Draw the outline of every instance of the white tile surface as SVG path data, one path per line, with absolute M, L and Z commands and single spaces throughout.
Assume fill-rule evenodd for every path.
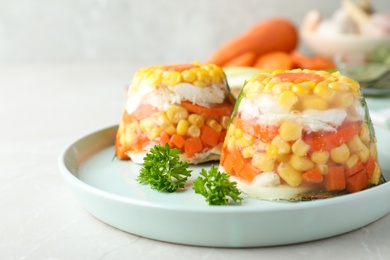
M 57 167 L 57 160 L 60 152 L 69 144 L 84 135 L 102 128 L 118 123 L 124 99 L 123 87 L 129 82 L 136 68 L 134 64 L 118 63 L 69 63 L 65 64 L 36 64 L 4 66 L 0 67 L 0 117 L 2 121 L 0 132 L 0 259 L 169 259 L 173 258 L 188 259 L 354 259 L 387 259 L 390 255 L 390 214 L 372 224 L 350 233 L 320 241 L 280 247 L 241 249 L 209 248 L 185 246 L 156 241 L 126 233 L 106 225 L 87 213 L 63 180 Z

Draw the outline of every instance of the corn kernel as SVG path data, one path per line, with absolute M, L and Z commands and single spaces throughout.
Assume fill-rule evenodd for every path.
M 328 102 L 323 99 L 319 97 L 312 97 L 308 98 L 305 98 L 303 101 L 302 106 L 303 104 L 303 109 L 309 109 L 324 110 L 328 108 Z
M 370 130 L 368 124 L 364 122 L 363 124 L 362 122 L 361 128 L 359 134 L 360 139 L 367 145 L 370 141 Z
M 169 121 L 175 124 L 177 124 L 180 120 L 185 119 L 188 117 L 188 112 L 184 107 L 176 105 L 170 105 L 166 111 L 166 115 Z
M 292 122 L 287 121 L 287 122 L 282 123 L 280 127 L 279 132 L 281 138 L 286 141 L 293 141 L 298 139 L 301 138 L 302 134 L 302 129 L 304 128 L 300 125 Z
M 204 121 L 203 117 L 197 114 L 190 114 L 188 117 L 188 119 L 189 123 L 195 125 L 200 128 L 204 125 Z
M 153 72 L 149 77 L 145 79 L 147 84 L 150 86 L 154 86 L 160 84 L 162 81 L 162 76 L 161 74 L 157 72 Z
M 182 76 L 180 72 L 174 71 L 164 71 L 163 76 L 162 83 L 169 86 L 174 86 L 181 82 L 182 80 Z
M 145 132 L 149 132 L 156 124 L 155 125 L 155 120 L 153 118 L 150 117 L 142 119 L 139 123 L 139 128 L 140 126 L 141 131 Z
M 242 129 L 238 128 L 236 130 L 235 128 L 235 133 L 234 134 L 236 138 L 241 138 L 242 137 L 244 133 Z
M 206 87 L 206 83 L 202 81 L 196 80 L 192 83 L 192 84 L 200 88 L 205 88 Z
M 230 119 L 231 118 L 227 116 L 223 116 L 221 119 L 221 125 L 223 129 L 227 129 L 229 125 Z
M 295 187 L 300 185 L 302 181 L 302 173 L 299 171 L 295 169 L 286 163 L 282 163 L 284 162 L 280 163 L 277 169 L 277 171 L 279 175 L 285 182 L 291 186 Z
M 242 156 L 247 159 L 250 158 L 252 158 L 255 152 L 255 150 L 254 146 L 248 146 L 244 148 L 243 147 L 241 154 L 242 152 Z
M 203 82 L 207 85 L 209 85 L 211 82 L 211 78 L 208 72 L 204 70 L 200 70 L 196 73 L 197 77 L 197 80 Z
M 278 135 L 276 136 L 275 136 L 271 143 L 274 146 L 278 149 L 278 154 L 286 154 L 290 153 L 291 149 L 290 144 L 284 140 Z
M 272 144 L 268 144 L 267 149 L 266 147 L 266 152 L 269 156 L 274 157 L 276 157 L 278 154 L 278 149 Z
M 347 83 L 346 82 L 342 82 L 338 81 L 339 82 L 333 82 L 329 83 L 328 87 L 331 89 L 338 91 L 345 92 L 349 90 L 349 87 Z
M 347 145 L 351 152 L 355 153 L 361 151 L 365 145 L 362 141 L 358 135 L 354 135 L 347 143 Z
M 316 163 L 320 164 L 322 163 L 326 163 L 328 160 L 330 156 L 330 153 L 327 151 L 314 151 L 310 156 L 311 160 Z
M 176 132 L 176 133 L 183 136 L 186 135 L 187 131 L 189 127 L 189 122 L 187 120 L 183 119 L 182 120 L 181 119 L 177 125 Z
M 310 86 L 306 84 L 300 83 L 296 84 L 294 84 L 291 89 L 295 94 L 300 95 L 308 95 L 310 92 Z
M 295 169 L 299 171 L 307 171 L 311 169 L 315 166 L 313 162 L 308 158 L 303 156 L 299 156 L 294 154 L 292 154 L 289 163 L 290 161 L 290 165 Z
M 371 181 L 369 182 L 375 185 L 378 185 L 380 181 L 381 175 L 381 170 L 378 164 L 376 163 L 375 162 L 375 166 L 373 174 L 369 181 Z
M 236 142 L 236 138 L 233 136 L 232 136 L 228 139 L 227 140 L 227 149 L 231 152 L 233 152 L 234 151 L 236 147 L 235 142 Z
M 192 137 L 195 137 L 200 136 L 200 128 L 195 125 L 190 125 L 187 130 L 187 134 Z
M 171 124 L 171 123 L 168 118 L 164 112 L 163 112 L 159 113 L 159 114 L 157 118 L 157 125 L 162 126 L 160 127 L 165 128 Z
M 354 154 L 351 154 L 349 158 L 345 161 L 345 164 L 348 169 L 353 167 L 354 166 L 358 163 L 359 159 L 358 155 Z
M 255 153 L 253 156 L 252 161 L 252 165 L 262 171 L 267 172 L 272 171 L 274 168 L 274 163 L 275 159 L 269 156 L 265 153 Z
M 306 156 L 308 152 L 310 149 L 310 145 L 309 145 L 302 140 L 303 139 L 298 139 L 298 140 L 294 142 L 294 143 L 291 147 L 293 153 L 299 156 Z
M 156 127 L 152 128 L 148 133 L 147 131 L 147 138 L 151 140 L 155 139 L 155 138 L 159 137 L 162 132 L 162 131 L 161 127 Z
M 219 132 L 223 131 L 222 130 L 222 126 L 214 119 L 207 119 L 206 121 L 206 125 L 210 127 L 216 131 Z
M 339 93 L 334 97 L 333 104 L 337 107 L 343 108 L 352 106 L 354 104 L 355 100 L 354 96 L 350 93 Z
M 263 90 L 264 89 L 264 85 L 261 83 L 256 81 L 255 83 L 249 84 L 247 83 L 244 88 L 244 94 L 246 98 L 251 99 L 252 99 L 258 96 Z
M 328 172 L 328 166 L 327 164 L 319 163 L 321 164 L 316 164 L 316 165 L 315 167 L 320 170 L 320 172 L 323 174 L 321 175 L 326 175 Z
M 186 70 L 182 72 L 181 73 L 184 81 L 190 83 L 194 82 L 197 78 L 196 74 L 189 70 Z
M 252 146 L 254 144 L 255 140 L 256 139 L 252 136 L 248 134 L 244 133 L 242 137 L 237 139 L 236 138 L 236 143 L 235 143 L 237 147 L 239 147 L 243 148 L 248 146 Z
M 325 100 L 329 102 L 330 101 L 334 98 L 335 92 L 334 90 L 329 89 L 326 85 L 322 85 L 319 84 L 313 89 L 313 93 L 317 95 Z
M 176 128 L 173 124 L 169 124 L 164 130 L 168 135 L 172 135 L 176 133 Z
M 277 83 L 273 86 L 272 91 L 275 94 L 279 94 L 287 90 L 290 90 L 291 88 L 294 84 L 290 82 L 280 82 L 282 83 Z
M 347 145 L 345 144 L 343 144 L 339 146 L 332 149 L 331 148 L 330 155 L 330 156 L 333 162 L 339 163 L 343 163 L 344 162 L 348 159 L 350 155 L 350 151 Z
M 372 142 L 374 143 L 370 143 L 369 145 L 369 149 L 370 157 L 374 159 L 375 160 L 377 160 L 377 148 L 376 143 Z
M 298 100 L 298 98 L 294 92 L 290 90 L 287 90 L 283 91 L 279 94 L 278 99 L 279 104 L 283 106 L 288 109 L 290 109 Z
M 263 89 L 263 92 L 266 93 L 271 93 L 273 89 L 273 88 L 276 83 L 268 82 L 270 83 L 267 83 Z
M 370 153 L 369 149 L 365 146 L 363 146 L 363 149 L 358 152 L 357 153 L 357 154 L 362 162 L 365 163 L 368 159 L 370 155 Z

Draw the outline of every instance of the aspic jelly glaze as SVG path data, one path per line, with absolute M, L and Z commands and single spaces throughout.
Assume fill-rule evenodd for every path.
M 173 148 L 180 149 L 180 159 L 192 164 L 215 160 L 219 160 L 222 146 L 234 104 L 234 99 L 231 94 L 223 71 L 220 67 L 210 64 L 191 63 L 191 64 L 157 65 L 139 69 L 135 74 L 128 91 L 125 105 L 122 114 L 116 138 L 115 147 L 117 157 L 121 159 L 130 159 L 136 163 L 142 164 L 144 157 L 149 150 L 156 145 L 163 145 L 167 143 Z
M 223 146 L 220 162 L 220 168 L 231 175 L 231 180 L 237 182 L 240 189 L 251 197 L 274 200 L 283 199 L 310 199 L 321 198 L 359 191 L 381 183 L 383 179 L 378 160 L 375 135 L 364 98 L 361 94 L 358 82 L 342 75 L 338 72 L 317 71 L 296 69 L 289 71 L 276 71 L 272 73 L 262 73 L 254 76 L 247 80 L 237 100 Z

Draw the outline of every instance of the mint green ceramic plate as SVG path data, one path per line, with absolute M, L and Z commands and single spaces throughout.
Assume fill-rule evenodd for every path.
M 323 200 L 291 203 L 263 201 L 245 198 L 241 206 L 209 206 L 201 195 L 195 194 L 191 187 L 191 181 L 195 179 L 200 168 L 209 168 L 210 164 L 192 167 L 193 175 L 185 191 L 171 194 L 156 191 L 137 183 L 136 179 L 140 166 L 128 161 L 120 161 L 114 158 L 114 150 L 113 146 L 117 127 L 115 126 L 95 132 L 76 141 L 64 150 L 58 161 L 60 171 L 87 211 L 97 218 L 111 226 L 136 235 L 163 241 L 189 245 L 221 247 L 253 247 L 291 244 L 331 237 L 360 228 L 386 215 L 390 210 L 390 182 L 361 192 Z M 380 153 L 381 162 L 388 180 L 390 177 L 390 154 Z M 390 135 L 390 131 L 383 134 Z

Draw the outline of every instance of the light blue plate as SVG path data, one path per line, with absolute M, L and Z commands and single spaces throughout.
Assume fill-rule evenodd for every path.
M 115 126 L 95 132 L 76 141 L 63 151 L 58 162 L 61 173 L 82 203 L 87 211 L 100 220 L 114 227 L 136 235 L 158 240 L 188 245 L 222 247 L 251 247 L 283 245 L 321 239 L 337 235 L 357 229 L 377 220 L 390 212 L 390 182 L 367 190 L 330 199 L 292 203 L 263 201 L 245 198 L 242 205 L 230 206 L 209 206 L 201 195 L 195 194 L 191 187 L 191 181 L 195 179 L 200 169 L 210 167 L 210 164 L 192 167 L 193 174 L 185 191 L 170 194 L 153 190 L 149 186 L 138 184 L 136 179 L 140 166 L 128 161 L 120 161 L 114 158 L 114 150 L 113 146 L 117 127 Z M 390 144 L 379 140 L 379 151 L 380 161 L 386 178 L 390 180 L 390 154 L 381 152 Z M 380 128 L 377 139 L 389 140 L 390 132 Z

